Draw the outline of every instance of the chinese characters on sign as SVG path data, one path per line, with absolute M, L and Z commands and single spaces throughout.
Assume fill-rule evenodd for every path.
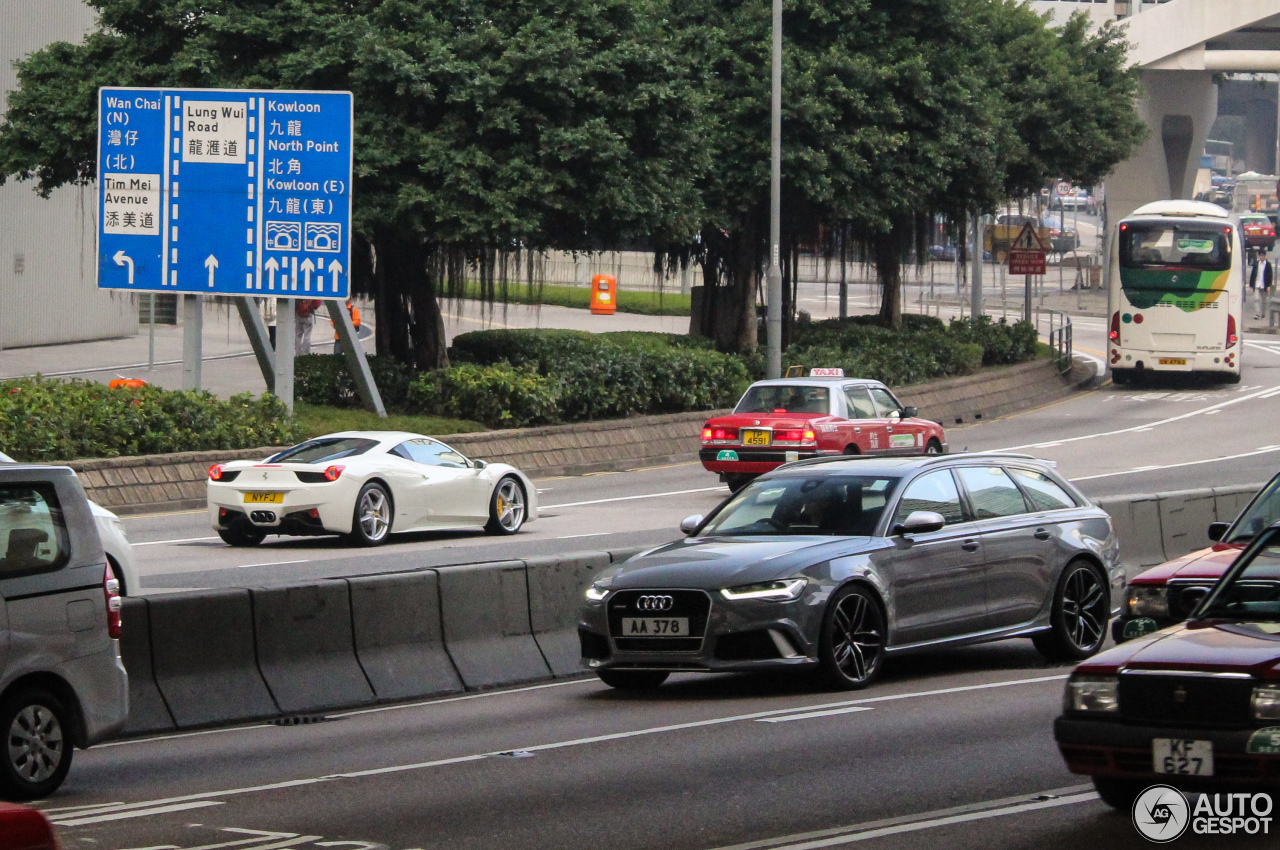
M 350 93 L 229 90 L 109 89 L 100 90 L 99 160 L 100 164 L 98 286 L 152 291 L 299 297 L 346 298 L 348 289 L 352 156 L 352 101 Z

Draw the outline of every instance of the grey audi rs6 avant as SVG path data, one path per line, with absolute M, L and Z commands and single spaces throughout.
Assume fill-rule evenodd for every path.
M 1099 651 L 1123 593 L 1124 579 L 1110 518 L 1044 462 L 1025 455 L 984 453 L 903 458 L 837 457 L 795 462 L 760 477 L 706 516 L 690 516 L 680 525 L 687 537 L 637 555 L 598 574 L 587 589 L 578 625 L 583 664 L 608 685 L 623 688 L 656 688 L 674 671 L 724 672 L 787 668 L 815 668 L 832 688 L 863 688 L 878 676 L 887 655 L 1018 637 L 1030 637 L 1039 651 L 1054 660 L 1080 660 Z

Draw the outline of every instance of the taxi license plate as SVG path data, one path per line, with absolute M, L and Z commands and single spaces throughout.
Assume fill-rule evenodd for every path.
M 622 618 L 622 636 L 627 637 L 637 636 L 654 637 L 686 637 L 689 633 L 689 618 Z
M 1152 741 L 1153 761 L 1153 769 L 1155 773 L 1188 776 L 1214 776 L 1213 746 L 1212 741 L 1156 738 Z
M 281 504 L 283 501 L 284 494 L 277 492 L 252 492 L 244 494 L 244 503 L 249 504 Z
M 1159 358 L 1159 365 L 1184 366 L 1189 362 L 1184 358 Z
M 742 431 L 743 445 L 754 446 L 769 446 L 771 441 L 771 432 L 764 430 L 756 430 L 746 429 Z

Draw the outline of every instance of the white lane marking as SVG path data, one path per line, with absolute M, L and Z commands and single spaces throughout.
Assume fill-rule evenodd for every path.
M 1099 796 L 1085 786 L 1076 786 L 1066 795 L 1049 792 L 1031 797 L 1007 798 L 1003 800 L 872 822 L 865 824 L 788 837 L 722 847 L 716 850 L 761 850 L 766 847 L 775 850 L 814 850 L 940 827 L 1094 801 Z
M 806 707 L 794 707 L 589 737 L 545 744 L 513 747 L 502 750 L 416 763 L 270 783 L 261 785 L 211 791 L 128 804 L 128 809 L 144 809 L 193 801 L 296 788 L 347 779 L 384 775 L 485 760 L 516 750 L 531 752 L 547 751 L 663 733 L 721 725 L 747 720 L 856 705 L 947 695 L 1066 680 L 1068 674 L 1045 676 L 866 698 Z
M 146 817 L 174 812 L 220 805 L 225 803 L 218 801 L 198 800 L 196 801 L 179 803 L 143 808 L 137 808 L 81 817 L 72 817 L 68 819 L 53 819 L 54 825 L 63 827 L 87 825 L 134 818 Z
M 91 810 L 103 810 L 122 806 L 126 805 L 123 801 L 118 802 L 91 804 L 72 806 L 41 809 L 42 813 L 49 815 L 56 813 L 81 813 Z
M 1160 420 L 1124 428 L 1067 438 L 1054 441 L 1058 445 L 1104 437 L 1150 431 L 1156 427 L 1180 421 L 1215 410 L 1261 397 L 1266 393 L 1273 392 L 1280 394 L 1280 387 L 1273 387 L 1236 398 L 1216 403 L 1210 406 Z M 1044 442 L 1031 443 L 993 450 L 1000 452 L 1009 452 L 1024 449 L 1032 449 L 1044 447 Z
M 601 536 L 606 536 L 611 534 L 620 533 L 618 532 L 599 532 L 597 533 L 588 533 L 556 537 L 553 539 L 562 540 Z
M 300 559 L 298 560 L 294 560 L 243 565 L 236 565 L 235 568 L 246 568 L 265 567 L 283 565 L 305 563 L 309 563 L 310 559 Z
M 554 505 L 540 506 L 538 510 L 585 506 L 624 501 L 654 498 L 708 492 L 726 489 L 724 485 L 719 486 L 666 492 L 609 498 Z
M 844 708 L 796 714 L 784 716 L 767 718 L 761 718 L 755 722 L 774 723 L 789 722 L 793 721 L 859 712 L 872 711 L 874 707 L 866 706 L 854 706 Z
M 1227 456 L 1156 466 L 1145 466 L 1123 471 L 1086 476 L 1074 477 L 1072 481 L 1083 481 L 1134 474 L 1142 472 L 1164 470 L 1226 461 L 1251 457 L 1280 451 L 1280 447 L 1270 446 L 1248 452 Z
M 221 539 L 216 536 L 211 537 L 204 537 L 166 540 L 142 542 L 137 542 L 130 544 L 135 548 L 145 546 L 157 545 L 176 544 L 195 542 L 204 542 Z

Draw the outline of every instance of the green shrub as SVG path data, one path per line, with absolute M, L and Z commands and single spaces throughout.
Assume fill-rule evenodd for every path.
M 958 318 L 952 319 L 949 330 L 952 336 L 964 342 L 979 345 L 983 350 L 982 364 L 987 366 L 1019 363 L 1035 358 L 1038 335 L 1033 325 L 1025 321 L 1019 321 L 1011 325 L 1002 317 L 997 323 L 989 316 L 983 315 L 975 322 L 970 319 Z
M 256 399 L 246 392 L 224 402 L 206 391 L 168 391 L 151 386 L 135 389 L 111 389 L 98 383 L 44 379 L 38 377 L 0 381 L 0 449 L 19 460 L 42 462 L 187 451 L 246 448 L 287 444 L 295 439 L 294 427 L 283 403 L 268 394 Z
M 408 404 L 415 412 L 451 418 L 479 420 L 488 426 L 510 428 L 557 422 L 560 397 L 560 385 L 554 380 L 541 376 L 531 366 L 515 367 L 504 364 L 486 366 L 462 364 L 450 368 L 420 374 L 410 385 L 408 391 Z
M 345 357 L 328 354 L 301 355 L 295 359 L 295 400 L 309 404 L 346 408 L 360 407 L 361 403 L 356 384 L 347 367 Z M 368 356 L 368 363 L 384 404 L 388 409 L 403 409 L 408 402 L 408 389 L 416 373 L 391 357 Z

